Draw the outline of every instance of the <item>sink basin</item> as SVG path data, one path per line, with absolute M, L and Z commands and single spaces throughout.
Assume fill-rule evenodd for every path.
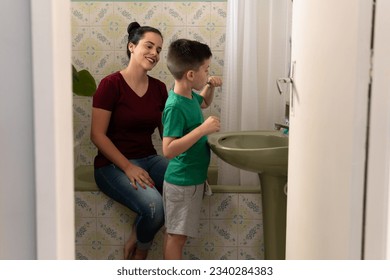
M 284 135 L 279 131 L 272 131 L 246 131 L 219 133 L 215 133 L 208 136 L 208 141 L 211 149 L 219 158 L 232 165 L 241 169 L 258 173 L 265 173 L 277 176 L 287 176 L 288 156 L 288 137 Z
M 278 260 L 285 259 L 286 225 L 287 199 L 287 181 L 288 159 L 288 137 L 279 131 L 271 130 L 273 131 L 244 131 L 220 133 L 215 133 L 208 136 L 208 140 L 211 150 L 220 158 L 226 162 L 234 166 L 247 171 L 257 172 L 260 180 L 261 190 L 263 220 L 264 240 L 264 252 L 266 260 Z

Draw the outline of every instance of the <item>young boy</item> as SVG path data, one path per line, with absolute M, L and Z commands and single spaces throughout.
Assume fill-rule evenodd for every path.
M 188 236 L 193 237 L 198 237 L 199 220 L 205 182 L 207 178 L 207 171 L 210 160 L 210 152 L 207 140 L 207 135 L 220 130 L 220 122 L 217 117 L 211 116 L 204 121 L 201 109 L 208 107 L 212 102 L 215 88 L 222 85 L 221 78 L 208 75 L 210 62 L 212 55 L 210 48 L 205 44 L 195 41 L 184 39 L 179 39 L 171 43 L 168 50 L 167 65 L 175 80 L 174 88 L 169 93 L 163 114 L 163 153 L 170 161 L 165 174 L 165 179 L 163 187 L 163 195 L 166 231 L 164 239 L 164 259 L 181 259 L 184 245 Z M 202 93 L 197 94 L 193 89 Z

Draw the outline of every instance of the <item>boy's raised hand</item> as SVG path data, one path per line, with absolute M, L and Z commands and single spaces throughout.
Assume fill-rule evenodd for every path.
M 208 84 L 212 87 L 218 87 L 222 86 L 222 79 L 220 77 L 214 76 L 210 76 L 208 79 Z

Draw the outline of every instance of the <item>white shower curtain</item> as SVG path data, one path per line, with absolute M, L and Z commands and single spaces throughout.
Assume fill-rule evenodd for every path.
M 272 0 L 227 0 L 227 21 L 224 76 L 224 83 L 222 91 L 221 114 L 221 131 L 233 131 L 256 130 L 273 129 L 273 125 L 276 120 L 275 115 L 281 115 L 280 111 L 276 112 L 273 108 L 284 107 L 279 100 L 280 105 L 275 106 L 275 98 L 279 98 L 275 86 L 276 78 L 271 76 L 273 72 L 272 57 L 272 35 L 270 31 L 272 27 Z M 259 185 L 258 174 L 240 170 L 220 160 L 218 161 L 219 176 L 218 183 L 228 185 Z

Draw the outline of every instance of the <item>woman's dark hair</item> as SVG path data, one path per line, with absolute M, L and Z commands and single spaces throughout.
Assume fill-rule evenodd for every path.
M 131 54 L 129 50 L 128 45 L 130 43 L 134 43 L 132 44 L 137 45 L 142 38 L 143 38 L 145 33 L 150 32 L 151 32 L 155 33 L 159 35 L 163 38 L 162 34 L 158 29 L 148 26 L 142 26 L 137 22 L 133 22 L 128 25 L 127 31 L 128 33 L 128 41 L 127 46 L 126 48 L 128 57 L 130 58 Z

